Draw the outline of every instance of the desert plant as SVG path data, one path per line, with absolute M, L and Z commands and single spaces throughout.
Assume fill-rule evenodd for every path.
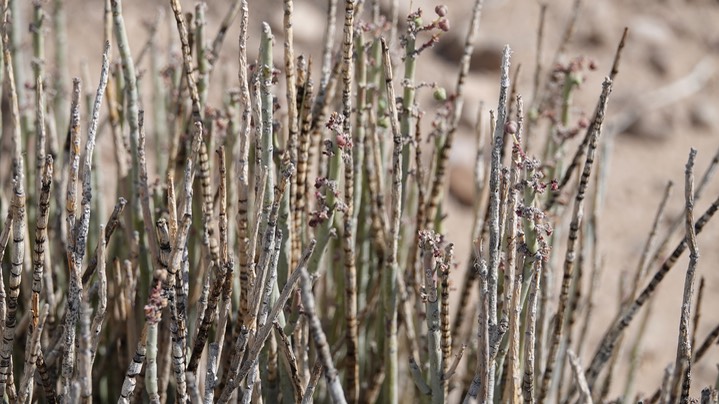
M 90 116 L 82 120 L 82 81 L 76 78 L 67 89 L 64 1 L 54 1 L 49 21 L 46 2 L 33 1 L 33 78 L 28 86 L 17 21 L 19 0 L 2 1 L 3 70 L 9 104 L 8 139 L 0 139 L 0 163 L 11 167 L 0 175 L 0 209 L 4 214 L 0 243 L 3 275 L 0 279 L 0 389 L 6 402 L 290 402 L 533 402 L 606 401 L 626 329 L 686 249 L 690 256 L 682 303 L 676 359 L 652 399 L 667 402 L 690 401 L 691 369 L 719 337 L 719 326 L 701 341 L 696 334 L 704 282 L 692 307 L 699 255 L 696 238 L 719 208 L 719 198 L 695 220 L 694 205 L 711 175 L 719 154 L 695 189 L 693 148 L 686 166 L 684 219 L 686 235 L 662 263 L 655 238 L 671 185 L 667 190 L 631 285 L 592 357 L 584 354 L 597 274 L 601 269 L 597 253 L 607 136 L 604 120 L 628 31 L 622 33 L 612 66 L 602 85 L 591 120 L 575 116 L 573 95 L 594 63 L 584 57 L 567 59 L 566 50 L 581 2 L 577 1 L 548 75 L 542 71 L 540 54 L 547 6 L 542 6 L 531 104 L 527 108 L 511 77 L 511 49 L 503 49 L 497 110 L 478 113 L 472 250 L 461 287 L 455 294 L 448 279 L 456 261 L 454 246 L 443 233 L 444 200 L 450 152 L 460 124 L 483 1 L 474 1 L 454 90 L 416 79 L 423 55 L 451 29 L 446 5 L 438 5 L 430 14 L 415 8 L 400 22 L 398 1 L 383 16 L 379 1 L 344 0 L 341 42 L 334 46 L 337 0 L 329 0 L 319 84 L 314 84 L 311 58 L 294 56 L 292 0 L 283 0 L 283 74 L 273 59 L 274 36 L 270 24 L 262 24 L 257 62 L 248 61 L 248 0 L 234 0 L 211 41 L 204 2 L 186 15 L 179 0 L 168 2 L 180 40 L 180 58 L 163 62 L 155 34 L 163 14 L 150 28 L 148 41 L 136 58 L 126 31 L 121 0 L 104 1 L 104 45 L 97 90 L 84 93 Z M 239 17 L 240 30 L 236 85 L 224 94 L 213 94 L 216 66 L 229 27 Z M 137 66 L 149 51 L 153 94 L 150 115 L 141 107 Z M 45 72 L 45 24 L 51 21 L 55 30 L 55 78 Z M 114 163 L 100 162 L 94 150 L 99 136 L 112 136 Z M 716 385 L 702 390 L 701 402 L 717 402 Z M 27 89 L 35 91 L 35 106 L 21 106 Z M 117 189 L 109 189 L 98 177 L 116 175 Z M 566 157 L 572 139 L 584 134 L 573 156 Z M 630 400 L 634 368 L 620 400 Z M 286 92 L 282 102 L 276 92 L 283 78 Z M 640 335 L 631 347 L 634 357 L 642 340 Z M 464 321 L 477 318 L 468 334 Z

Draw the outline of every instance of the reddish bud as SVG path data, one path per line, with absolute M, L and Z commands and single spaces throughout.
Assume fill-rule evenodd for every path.
M 504 128 L 504 132 L 510 134 L 516 134 L 517 132 L 517 123 L 511 120 L 506 122 Z
M 450 24 L 448 19 L 444 18 L 443 18 L 438 21 L 437 26 L 441 31 L 448 32 L 450 29 Z
M 448 9 L 446 5 L 437 5 L 435 8 L 435 13 L 440 17 L 444 17 L 448 13 Z

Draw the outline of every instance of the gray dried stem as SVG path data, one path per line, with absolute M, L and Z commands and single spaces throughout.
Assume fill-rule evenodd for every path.
M 23 371 L 23 376 L 19 385 L 18 398 L 18 403 L 32 402 L 34 383 L 34 377 L 38 356 L 41 350 L 40 340 L 48 313 L 49 309 L 49 304 L 44 304 L 40 312 L 36 322 L 29 335 L 25 360 L 25 365 Z
M 510 178 L 509 182 L 510 192 L 507 210 L 506 228 L 504 237 L 506 241 L 505 270 L 504 286 L 505 294 L 504 309 L 509 320 L 509 326 L 507 338 L 508 346 L 506 359 L 507 363 L 503 396 L 504 401 L 515 403 L 521 402 L 520 349 L 522 282 L 523 269 L 517 262 L 517 255 L 519 232 L 519 219 L 516 212 L 519 208 L 519 192 L 518 185 L 520 181 L 521 145 L 522 103 L 521 97 L 518 97 L 517 130 L 513 135 L 512 160 L 510 168 Z M 509 129 L 513 125 L 508 124 L 505 130 Z
M 393 138 L 392 169 L 391 217 L 388 238 L 390 245 L 385 269 L 382 273 L 382 299 L 384 310 L 385 333 L 384 337 L 385 357 L 385 374 L 386 398 L 389 403 L 397 403 L 399 398 L 398 383 L 398 351 L 397 328 L 398 290 L 396 278 L 399 271 L 398 256 L 400 224 L 402 209 L 402 162 L 403 138 L 399 125 L 391 62 L 387 43 L 382 38 L 382 60 L 384 71 L 387 96 L 387 102 Z
M 279 339 L 278 343 L 281 353 L 282 353 L 283 363 L 286 368 L 287 372 L 290 376 L 294 401 L 297 404 L 301 403 L 302 398 L 304 394 L 305 388 L 302 384 L 302 380 L 295 353 L 289 338 L 284 332 L 281 326 L 276 322 L 273 323 L 277 338 Z
M 478 332 L 478 358 L 476 367 L 476 371 L 463 402 L 464 404 L 468 404 L 478 400 L 481 402 L 488 402 L 488 398 L 492 389 L 492 384 L 490 384 L 490 373 L 493 373 L 493 367 L 490 367 L 491 362 L 490 341 L 491 337 L 490 328 L 489 305 L 488 272 L 487 263 L 484 258 L 480 240 L 476 240 L 475 261 L 473 262 L 474 270 L 478 272 L 479 285 Z
M 575 251 L 578 234 L 583 218 L 584 199 L 593 165 L 599 137 L 601 133 L 609 95 L 612 89 L 612 82 L 610 78 L 605 78 L 601 95 L 595 111 L 593 120 L 588 129 L 591 134 L 586 154 L 586 158 L 575 200 L 572 219 L 568 236 L 567 251 L 565 257 L 559 303 L 549 346 L 549 354 L 538 397 L 540 401 L 544 401 L 547 396 L 555 363 L 563 358 L 559 351 L 559 346 L 564 329 L 564 319 L 569 301 L 569 292 L 574 272 Z
M 261 326 L 250 343 L 250 348 L 243 362 L 241 357 L 235 356 L 236 360 L 241 361 L 242 365 L 236 367 L 232 366 L 233 369 L 240 369 L 231 373 L 218 401 L 225 404 L 230 398 L 234 391 L 248 374 L 254 373 L 260 352 L 273 327 L 273 323 L 277 318 L 294 289 L 295 285 L 306 272 L 306 265 L 317 243 L 313 240 L 305 251 L 298 265 L 289 277 L 279 296 L 271 310 L 267 316 L 264 325 Z M 244 343 L 237 346 L 237 352 L 244 349 Z M 308 306 L 309 305 L 305 304 L 305 309 L 309 315 Z
M 106 265 L 106 253 L 105 228 L 101 226 L 99 234 L 100 238 L 96 254 L 99 260 L 97 284 L 99 289 L 98 304 L 90 328 L 91 335 L 90 354 L 89 367 L 91 371 L 97 354 L 102 331 L 102 327 L 105 320 L 107 305 L 107 288 Z
M 543 260 L 534 260 L 534 270 L 532 274 L 532 280 L 529 289 L 525 324 L 524 355 L 525 362 L 524 367 L 524 374 L 522 384 L 522 394 L 525 403 L 535 403 L 535 385 L 534 387 L 535 376 L 534 372 L 535 366 L 536 347 L 535 342 L 537 337 L 536 332 L 538 295 L 541 288 L 541 283 L 543 264 Z
M 286 91 L 285 93 L 287 106 L 287 139 L 286 148 L 289 152 L 289 158 L 293 165 L 297 165 L 298 157 L 298 146 L 299 118 L 297 98 L 297 76 L 295 63 L 294 48 L 293 12 L 294 4 L 293 0 L 284 0 L 283 3 L 284 16 L 283 20 L 284 40 L 283 44 L 284 52 L 285 83 Z M 297 244 L 295 240 L 300 234 L 295 234 L 295 229 L 292 225 L 293 216 L 288 216 L 286 223 L 286 228 L 283 229 L 289 242 Z M 289 192 L 289 199 L 290 203 L 294 203 L 295 187 L 295 183 L 291 182 Z M 291 256 L 291 261 L 286 264 L 293 267 L 299 256 Z
M 188 31 L 185 16 L 182 11 L 181 5 L 179 0 L 171 0 L 171 7 L 173 11 L 181 43 L 183 68 L 187 86 L 192 103 L 192 121 L 196 124 L 202 120 L 202 107 L 200 103 L 200 98 L 194 75 L 194 67 L 191 49 L 188 37 Z
M 611 356 L 618 339 L 631 322 L 638 311 L 651 297 L 661 282 L 684 252 L 687 248 L 687 242 L 686 237 L 681 240 L 673 251 L 666 259 L 634 301 L 628 307 L 623 310 L 621 314 L 611 325 L 604 334 L 601 341 L 598 345 L 591 363 L 587 371 L 587 380 L 591 390 L 596 381 L 600 372 Z M 719 208 L 719 198 L 717 198 L 694 224 L 694 228 L 697 235 L 700 234 L 703 229 Z
M 699 253 L 696 238 L 696 232 L 694 226 L 694 164 L 697 152 L 693 147 L 690 152 L 685 172 L 685 218 L 686 238 L 690 254 L 688 268 L 686 273 L 679 326 L 679 332 L 676 358 L 670 396 L 671 403 L 679 400 L 683 403 L 688 401 L 689 391 L 691 380 L 692 351 L 690 331 L 690 315 L 695 279 L 696 268 L 699 257 Z
M 651 265 L 666 253 L 669 243 L 677 230 L 681 227 L 685 219 L 683 214 L 678 214 L 673 220 L 669 226 L 664 237 L 655 249 L 652 257 L 648 264 Z M 715 175 L 717 167 L 719 167 L 719 150 L 718 148 L 703 174 L 701 179 L 695 189 L 694 198 L 695 202 L 700 200 L 707 185 L 713 177 Z
M 261 135 L 256 146 L 259 145 L 259 149 L 255 151 L 259 158 L 260 166 L 266 171 L 265 188 L 262 198 L 262 226 L 267 223 L 274 197 L 275 175 L 273 155 L 273 85 L 272 80 L 273 72 L 273 57 L 272 53 L 274 37 L 268 23 L 262 23 L 262 33 L 260 41 L 260 62 L 258 78 L 260 86 L 259 100 L 261 103 L 259 112 L 262 124 L 260 133 Z
M 277 188 L 274 197 L 265 226 L 265 232 L 262 237 L 262 249 L 259 260 L 256 267 L 257 271 L 256 276 L 253 282 L 249 301 L 250 305 L 249 320 L 247 325 L 252 329 L 258 326 L 255 322 L 260 318 L 261 319 L 267 308 L 269 296 L 272 287 L 277 280 L 268 275 L 277 269 L 273 267 L 273 250 L 277 241 L 276 232 L 280 231 L 277 227 L 278 216 L 280 204 L 295 168 L 290 164 L 284 168 L 282 175 L 282 179 Z
M 571 349 L 567 349 L 567 354 L 575 379 L 580 391 L 581 395 L 579 403 L 584 404 L 592 404 L 593 402 L 591 394 L 589 390 L 585 376 L 579 359 Z
M 131 403 L 137 382 L 136 378 L 140 373 L 143 363 L 144 363 L 147 349 L 146 346 L 148 334 L 148 323 L 145 323 L 142 330 L 133 359 L 128 367 L 122 387 L 120 395 L 118 399 L 118 404 L 127 404 Z
M 423 259 L 422 270 L 424 277 L 424 287 L 426 308 L 427 334 L 427 343 L 429 366 L 430 393 L 432 403 L 443 403 L 446 398 L 443 376 L 444 371 L 441 341 L 441 330 L 440 321 L 441 315 L 438 292 L 438 287 L 435 274 L 439 277 L 444 263 L 434 258 L 441 255 L 438 235 L 430 231 L 421 231 L 419 235 Z
M 65 400 L 69 399 L 69 389 L 75 361 L 75 328 L 79 314 L 82 286 L 81 279 L 78 284 L 76 275 L 82 269 L 78 265 L 75 233 L 76 227 L 77 183 L 80 160 L 80 116 L 79 108 L 80 82 L 76 77 L 73 81 L 73 86 L 70 140 L 70 172 L 67 184 L 66 195 L 67 249 L 66 253 L 70 276 L 67 300 L 67 314 L 65 318 L 62 339 L 65 350 L 62 363 L 62 391 L 61 395 Z
M 249 149 L 251 110 L 249 86 L 248 82 L 247 49 L 248 4 L 246 0 L 241 0 L 240 23 L 241 29 L 239 39 L 238 76 L 240 87 L 240 101 L 243 105 L 241 123 L 239 134 L 238 151 L 236 162 L 236 169 L 238 180 L 237 196 L 238 200 L 237 209 L 237 233 L 240 285 L 240 312 L 238 318 L 244 321 L 241 313 L 247 313 L 249 305 L 249 292 L 250 264 L 253 257 L 248 254 L 250 248 L 249 229 Z
M 500 258 L 500 183 L 501 157 L 503 146 L 504 132 L 507 110 L 507 100 L 509 85 L 509 71 L 511 48 L 504 46 L 501 69 L 500 89 L 493 145 L 491 153 L 491 163 L 489 193 L 490 191 L 489 218 L 488 224 L 490 234 L 489 242 L 488 293 L 489 327 L 489 346 L 493 347 L 501 338 L 497 315 L 497 295 L 498 273 Z M 494 387 L 494 357 L 490 353 L 488 368 L 489 377 L 488 384 Z M 493 400 L 493 388 L 490 387 L 487 399 L 489 401 Z
M 309 380 L 302 399 L 301 404 L 310 404 L 314 402 L 313 398 L 313 394 L 316 386 L 323 372 L 324 367 L 321 361 L 317 360 L 314 365 L 312 369 L 311 376 Z
M 143 225 L 146 237 L 149 244 L 149 248 L 153 261 L 156 262 L 159 260 L 159 251 L 157 238 L 153 226 L 154 221 L 152 217 L 152 209 L 150 197 L 150 192 L 148 184 L 148 174 L 146 158 L 146 138 L 144 124 L 144 111 L 140 110 L 138 114 L 139 135 L 138 146 L 139 188 L 139 199 L 142 211 Z
M 127 203 L 125 198 L 120 197 L 111 214 L 105 227 L 104 243 L 108 244 L 111 237 L 120 224 L 121 216 Z M 94 254 L 83 274 L 82 279 L 83 284 L 87 284 L 97 268 L 98 262 L 98 258 L 97 254 Z
M 227 174 L 225 149 L 222 145 L 218 151 L 219 160 L 220 182 L 219 190 L 220 204 L 219 231 L 220 229 L 220 256 L 221 260 L 220 264 L 223 268 L 224 276 L 222 288 L 222 301 L 219 308 L 218 332 L 215 341 L 217 345 L 217 359 L 219 360 L 222 356 L 227 327 L 232 307 L 231 299 L 232 295 L 234 276 L 234 258 L 231 258 L 229 252 L 227 209 Z M 216 377 L 217 367 L 213 369 L 213 377 Z

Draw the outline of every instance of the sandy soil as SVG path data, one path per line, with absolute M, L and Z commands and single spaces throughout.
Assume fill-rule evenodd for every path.
M 683 173 L 689 147 L 698 148 L 697 168 L 702 172 L 719 146 L 719 106 L 717 81 L 712 78 L 686 97 L 666 107 L 646 113 L 631 128 L 615 136 L 609 168 L 600 240 L 605 271 L 597 294 L 597 309 L 593 315 L 590 341 L 591 349 L 586 349 L 582 359 L 586 364 L 596 343 L 617 309 L 617 289 L 626 274 L 635 267 L 666 181 L 673 180 L 676 184 L 669 211 L 671 217 L 680 213 L 683 202 Z M 629 27 L 630 35 L 610 104 L 610 121 L 655 100 L 651 92 L 689 74 L 702 59 L 716 62 L 719 48 L 719 8 L 714 1 L 642 0 L 631 1 L 611 0 L 599 2 L 586 1 L 568 52 L 570 56 L 582 55 L 598 60 L 599 70 L 589 75 L 576 100 L 581 110 L 591 115 L 604 73 L 608 70 L 623 27 Z M 523 65 L 517 88 L 528 99 L 531 93 L 539 9 L 538 1 L 486 0 L 477 51 L 483 53 L 482 68 L 471 73 L 462 135 L 453 154 L 453 195 L 460 195 L 469 188 L 474 146 L 469 128 L 480 100 L 485 101 L 488 108 L 495 108 L 498 88 L 497 53 L 505 43 L 514 49 L 513 66 Z M 638 384 L 643 392 L 651 391 L 660 383 L 664 366 L 674 361 L 682 287 L 687 260 L 685 256 L 675 267 L 659 291 L 641 361 Z M 90 63 L 91 84 L 97 81 L 102 43 L 102 2 L 67 0 L 68 36 L 72 45 L 71 76 L 81 75 L 80 62 Z M 716 264 L 719 260 L 719 224 L 711 223 L 699 238 L 701 258 L 697 274 L 706 278 L 704 310 L 698 340 L 702 339 L 719 319 L 714 309 L 719 302 L 719 275 Z M 124 0 L 125 19 L 135 55 L 148 37 L 144 24 L 153 21 L 160 7 L 166 11 L 159 31 L 160 44 L 177 35 L 170 18 L 169 2 L 153 0 Z M 313 45 L 321 41 L 325 17 L 325 0 L 295 1 L 295 39 L 298 47 L 318 61 L 321 49 Z M 419 80 L 439 80 L 438 84 L 452 88 L 456 77 L 458 55 L 444 49 L 421 55 L 423 68 L 419 73 Z M 468 226 L 469 209 L 456 198 L 450 198 L 447 205 L 450 215 L 446 225 L 450 240 L 458 245 L 459 268 L 463 268 L 467 257 L 470 230 Z M 571 0 L 550 1 L 547 16 L 543 65 L 549 65 L 571 8 Z M 281 32 L 281 1 L 251 1 L 250 43 L 256 47 L 260 21 L 267 19 L 277 33 Z M 443 42 L 461 41 L 466 33 L 471 0 L 444 0 L 450 9 L 452 32 Z M 235 80 L 238 26 L 234 26 L 228 34 L 219 68 L 221 75 L 233 86 Z M 711 354 L 694 369 L 694 395 L 702 387 L 715 382 L 719 350 L 713 347 Z M 213 35 L 230 2 L 223 0 L 211 2 L 208 10 L 209 32 Z M 702 212 L 719 192 L 719 181 L 714 179 L 697 205 L 697 212 Z M 621 363 L 612 392 L 617 395 L 622 389 L 626 363 Z M 99 147 L 100 155 L 112 158 L 110 142 L 106 138 Z M 431 11 L 437 3 L 415 0 L 413 5 Z M 400 16 L 408 12 L 410 3 L 402 0 Z M 462 274 L 456 273 L 453 284 L 460 286 Z M 281 45 L 274 53 L 281 66 Z M 150 91 L 144 91 L 144 102 L 149 104 Z M 190 11 L 193 3 L 184 0 L 185 9 Z M 213 83 L 217 91 L 225 79 Z

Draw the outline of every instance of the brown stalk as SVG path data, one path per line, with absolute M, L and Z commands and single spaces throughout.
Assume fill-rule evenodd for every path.
M 344 254 L 345 287 L 346 359 L 345 365 L 347 398 L 349 402 L 357 403 L 360 395 L 359 380 L 358 348 L 359 344 L 357 313 L 357 272 L 355 262 L 355 237 L 356 227 L 354 209 L 354 179 L 353 147 L 345 147 L 341 150 L 344 167 L 344 201 L 346 209 L 343 213 L 343 231 L 342 246 Z M 354 73 L 354 24 L 356 0 L 346 0 L 342 47 L 342 80 L 343 84 L 342 99 L 342 136 L 352 140 L 352 81 Z

